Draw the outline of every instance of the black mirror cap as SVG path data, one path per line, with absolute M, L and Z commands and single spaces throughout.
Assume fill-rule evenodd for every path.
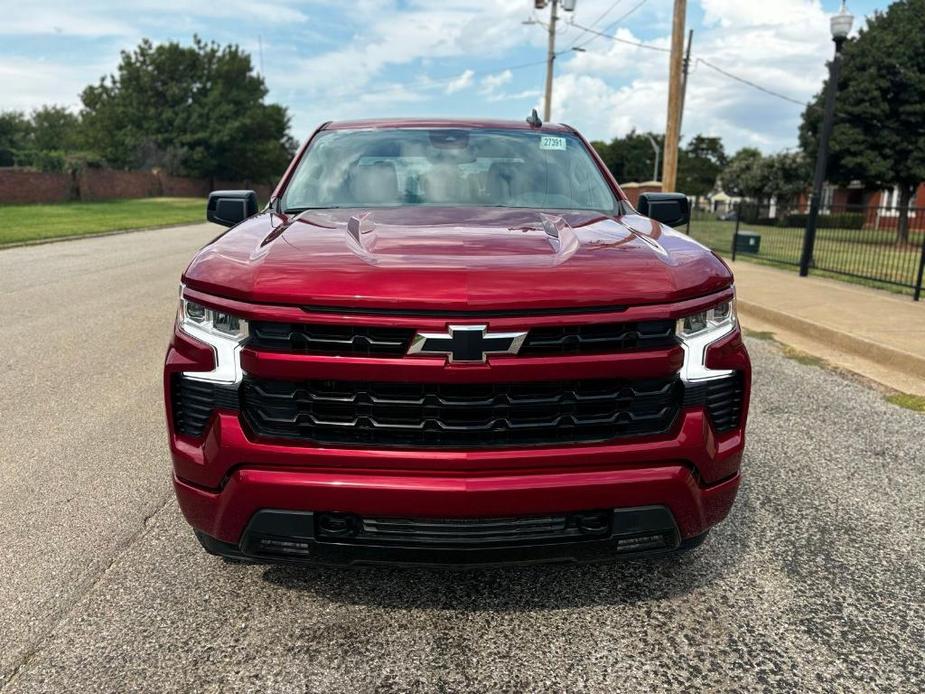
M 640 196 L 637 207 L 639 213 L 668 226 L 675 227 L 685 226 L 690 221 L 690 207 L 689 200 L 686 195 L 679 193 L 645 193 Z
M 256 192 L 252 190 L 222 190 L 210 192 L 207 207 L 207 221 L 229 227 L 233 226 L 256 214 L 258 210 L 257 197 Z

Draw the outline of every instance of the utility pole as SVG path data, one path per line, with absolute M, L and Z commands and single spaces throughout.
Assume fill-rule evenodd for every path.
M 558 18 L 557 14 L 558 0 L 552 0 L 551 5 L 551 14 L 548 29 L 548 42 L 547 67 L 545 89 L 544 114 L 544 122 L 549 122 L 551 119 L 551 108 L 555 53 L 555 43 L 556 25 Z
M 690 60 L 692 41 L 694 31 L 692 28 L 688 34 L 688 38 L 685 56 L 683 63 L 683 72 L 680 109 L 679 118 L 679 124 L 678 126 L 679 134 L 682 130 L 683 120 L 685 107 L 689 73 L 690 69 Z
M 544 115 L 543 120 L 547 122 L 551 120 L 551 108 L 554 73 L 554 63 L 556 56 L 555 46 L 556 26 L 559 19 L 557 12 L 559 5 L 566 12 L 574 12 L 578 0 L 534 0 L 534 10 L 541 10 L 551 3 L 550 22 L 546 24 L 532 17 L 522 23 L 528 25 L 540 24 L 547 27 L 548 35 L 547 65 L 544 104 Z M 573 47 L 574 51 L 584 51 L 578 47 Z
M 678 148 L 680 133 L 680 116 L 682 93 L 682 79 L 685 23 L 686 17 L 686 0 L 675 0 L 674 7 L 669 82 L 668 107 L 664 149 L 662 188 L 663 192 L 674 192 L 676 188 L 678 156 Z

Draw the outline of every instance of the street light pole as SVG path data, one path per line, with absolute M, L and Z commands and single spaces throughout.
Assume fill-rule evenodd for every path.
M 660 149 L 655 139 L 651 135 L 647 134 L 647 136 L 654 151 L 655 155 L 655 161 L 653 177 L 652 181 L 658 182 L 659 178 L 658 173 L 659 169 L 660 157 Z
M 853 17 L 847 10 L 843 0 L 840 12 L 831 18 L 831 28 L 835 49 L 835 54 L 829 66 L 829 79 L 826 92 L 822 127 L 820 132 L 810 206 L 800 264 L 800 276 L 808 276 L 813 256 L 818 218 L 827 170 L 830 140 L 834 124 L 834 112 L 842 59 L 842 48 L 850 32 L 853 21 Z
M 551 14 L 548 29 L 548 42 L 547 65 L 545 89 L 544 114 L 544 122 L 549 122 L 551 118 L 551 108 L 555 53 L 555 42 L 558 0 L 552 0 L 551 5 Z

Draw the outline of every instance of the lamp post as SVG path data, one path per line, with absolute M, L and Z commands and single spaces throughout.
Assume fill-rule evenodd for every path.
M 655 154 L 655 160 L 654 171 L 652 180 L 657 182 L 659 179 L 658 175 L 660 159 L 660 149 L 657 142 L 650 134 L 646 134 L 652 147 Z
M 800 264 L 800 276 L 807 276 L 812 261 L 818 217 L 828 164 L 829 145 L 834 123 L 834 110 L 842 59 L 842 48 L 850 32 L 854 19 L 847 9 L 843 0 L 840 11 L 831 18 L 831 31 L 835 47 L 835 55 L 829 66 L 829 79 L 826 92 L 823 123 L 820 132 L 811 201 Z

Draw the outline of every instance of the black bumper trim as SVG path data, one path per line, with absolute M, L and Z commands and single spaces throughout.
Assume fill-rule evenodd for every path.
M 595 534 L 589 539 L 541 540 L 512 541 L 502 544 L 473 546 L 457 543 L 452 545 L 420 546 L 411 536 L 406 543 L 374 543 L 367 540 L 353 541 L 349 538 L 321 538 L 317 532 L 317 513 L 268 509 L 255 513 L 243 534 L 239 545 L 222 542 L 197 531 L 197 536 L 208 552 L 225 557 L 267 563 L 342 566 L 377 565 L 470 568 L 543 563 L 576 563 L 655 555 L 686 549 L 691 540 L 682 543 L 674 518 L 669 510 L 661 505 L 612 510 L 611 525 L 605 535 Z

